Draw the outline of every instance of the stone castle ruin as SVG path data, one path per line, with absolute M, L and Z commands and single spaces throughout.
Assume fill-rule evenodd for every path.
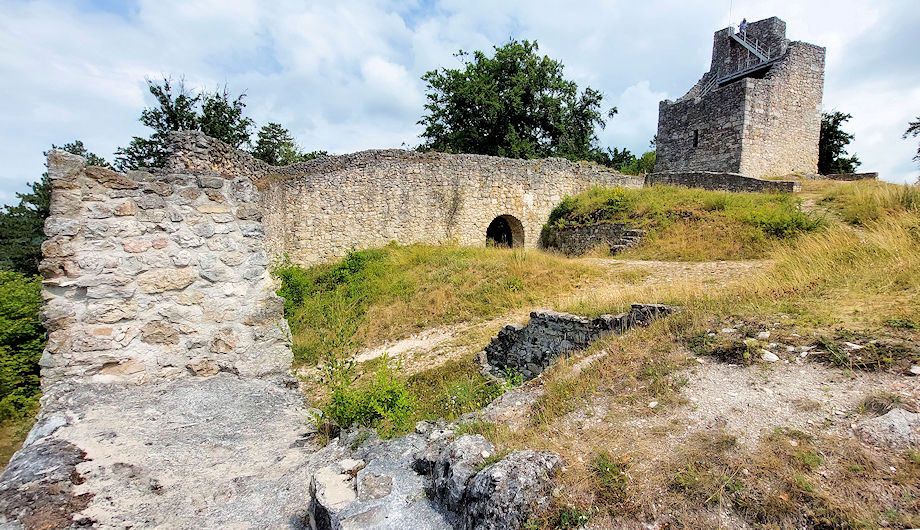
M 22 449 L 13 458 L 0 479 L 0 523 L 16 522 L 26 527 L 57 527 L 79 524 L 113 526 L 221 527 L 256 521 L 263 527 L 300 527 L 317 514 L 308 505 L 321 495 L 310 478 L 341 453 L 308 451 L 311 437 L 301 395 L 292 387 L 290 335 L 270 272 L 272 262 L 283 257 L 304 266 L 335 259 L 351 250 L 397 243 L 538 246 L 541 227 L 560 200 L 596 185 L 640 187 L 651 182 L 599 166 L 559 159 L 516 160 L 485 156 L 384 150 L 329 157 L 284 167 L 274 167 L 199 133 L 173 133 L 168 161 L 163 169 L 123 173 L 86 165 L 83 159 L 55 149 L 48 156 L 48 171 L 53 188 L 41 269 L 44 279 L 42 320 L 49 333 L 42 361 L 43 407 Z M 729 29 L 717 33 L 712 69 L 683 99 L 662 103 L 658 145 L 660 168 L 665 171 L 706 170 L 724 173 L 681 183 L 721 189 L 791 191 L 793 182 L 766 181 L 735 174 L 770 175 L 815 169 L 824 49 L 785 41 L 782 21 L 771 19 L 752 24 L 747 36 L 771 55 L 753 62 Z M 413 492 L 413 503 L 428 502 Z
M 802 42 L 790 42 L 785 36 L 786 25 L 781 19 L 773 17 L 748 24 L 744 36 L 729 27 L 714 33 L 711 68 L 684 96 L 674 101 L 662 101 L 659 106 L 656 173 L 668 174 L 694 172 L 738 173 L 751 177 L 775 177 L 796 173 L 811 175 L 817 172 L 818 146 L 821 116 L 825 55 L 825 48 Z

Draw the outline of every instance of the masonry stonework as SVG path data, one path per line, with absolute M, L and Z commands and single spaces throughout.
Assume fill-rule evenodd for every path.
M 397 150 L 377 150 L 320 159 L 289 167 L 268 175 L 258 184 L 263 188 L 262 205 L 270 252 L 274 255 L 286 254 L 295 263 L 311 264 L 341 256 L 349 250 L 385 245 L 390 242 L 436 244 L 448 242 L 476 246 L 485 245 L 488 226 L 498 217 L 506 218 L 513 233 L 514 246 L 534 247 L 538 245 L 540 231 L 550 212 L 566 195 L 574 195 L 595 185 L 640 187 L 644 184 L 640 177 L 622 175 L 596 164 L 574 163 L 564 159 L 520 160 L 478 155 L 427 153 Z
M 49 174 L 53 188 L 41 269 L 44 276 L 42 320 L 49 332 L 47 347 L 41 361 L 43 387 L 47 390 L 60 381 L 134 382 L 191 375 L 211 375 L 221 370 L 251 377 L 288 373 L 291 357 L 282 300 L 272 292 L 258 192 L 249 176 L 196 169 L 120 172 L 98 167 L 86 167 L 83 159 L 56 149 L 49 154 Z
M 662 101 L 659 106 L 656 173 L 702 171 L 736 173 L 753 177 L 782 176 L 795 173 L 816 174 L 823 85 L 825 49 L 808 43 L 788 41 L 785 37 L 785 22 L 773 17 L 747 25 L 747 38 L 769 54 L 766 60 L 759 59 L 734 38 L 734 29 L 728 28 L 715 32 L 711 68 L 687 94 L 675 101 Z

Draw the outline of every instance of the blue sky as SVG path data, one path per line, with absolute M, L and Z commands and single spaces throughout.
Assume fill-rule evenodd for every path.
M 846 128 L 857 136 L 850 148 L 865 162 L 860 169 L 878 171 L 884 179 L 897 182 L 913 181 L 920 173 L 915 162 L 916 141 L 900 139 L 908 120 L 920 115 L 920 55 L 911 49 L 920 20 L 917 0 L 863 1 L 813 1 L 782 2 L 755 0 L 686 1 L 671 0 L 578 2 L 576 6 L 557 1 L 431 0 L 420 1 L 344 0 L 335 2 L 207 0 L 203 1 L 137 0 L 129 3 L 112 0 L 0 1 L 0 157 L 5 163 L 0 175 L 0 202 L 8 203 L 43 171 L 43 149 L 81 138 L 89 149 L 107 158 L 134 135 L 148 134 L 137 121 L 141 109 L 149 103 L 144 77 L 184 76 L 188 86 L 213 89 L 226 83 L 232 92 L 247 91 L 248 114 L 260 124 L 275 120 L 289 127 L 304 149 L 342 153 L 365 149 L 418 145 L 425 87 L 419 76 L 434 68 L 457 66 L 456 50 L 487 50 L 512 38 L 538 40 L 542 52 L 566 64 L 566 76 L 605 93 L 604 107 L 616 105 L 621 111 L 600 134 L 601 145 L 624 147 L 641 154 L 656 130 L 658 100 L 682 96 L 708 68 L 713 32 L 745 16 L 749 21 L 775 15 L 787 21 L 788 37 L 828 47 L 824 107 L 854 114 Z

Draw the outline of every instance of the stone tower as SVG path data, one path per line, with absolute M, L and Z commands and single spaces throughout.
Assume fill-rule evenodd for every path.
M 748 24 L 745 34 L 736 33 L 734 28 L 726 28 L 714 34 L 711 68 L 684 96 L 675 101 L 660 101 L 655 172 L 660 173 L 694 171 L 729 172 L 754 177 L 784 176 L 792 173 L 815 174 L 817 165 L 825 57 L 825 48 L 802 42 L 791 42 L 785 38 L 785 22 L 773 17 Z

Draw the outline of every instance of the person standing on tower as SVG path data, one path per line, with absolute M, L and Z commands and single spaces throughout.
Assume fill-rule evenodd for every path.
M 747 27 L 747 23 L 746 18 L 743 18 L 740 24 L 739 25 L 739 32 L 743 38 L 745 36 Z

